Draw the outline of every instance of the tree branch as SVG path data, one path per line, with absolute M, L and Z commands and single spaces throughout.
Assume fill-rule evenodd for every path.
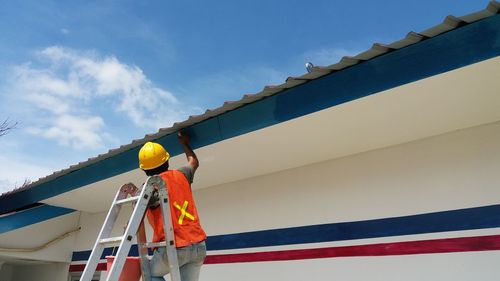
M 11 130 L 15 129 L 18 124 L 18 122 L 14 122 L 10 120 L 7 117 L 0 125 L 0 137 L 5 135 L 8 134 Z

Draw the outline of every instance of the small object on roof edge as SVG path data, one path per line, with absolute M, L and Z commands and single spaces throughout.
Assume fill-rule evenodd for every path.
M 305 65 L 306 69 L 308 73 L 311 73 L 314 66 L 311 62 L 307 62 Z

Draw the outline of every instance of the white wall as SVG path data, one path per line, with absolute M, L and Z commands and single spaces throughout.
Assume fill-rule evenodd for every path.
M 264 280 L 309 281 L 337 280 L 348 281 L 364 281 L 368 280 L 385 281 L 437 281 L 446 280 L 453 281 L 457 280 L 478 281 L 497 281 L 500 277 L 500 270 L 497 265 L 500 258 L 500 252 L 473 252 L 464 254 L 460 253 L 377 257 L 360 257 L 279 262 L 251 263 L 224 265 L 203 265 L 200 280 L 232 280 L 245 281 Z
M 404 144 L 267 175 L 199 190 L 195 194 L 202 223 L 209 235 L 226 234 L 278 228 L 391 217 L 482 206 L 500 203 L 500 122 L 496 122 Z M 433 280 L 500 280 L 500 268 L 495 265 L 500 257 L 500 251 L 377 257 L 359 257 L 273 262 L 209 265 L 203 267 L 201 280 Z M 372 243 L 494 234 L 500 234 L 500 228 L 367 239 L 325 243 L 329 246 L 367 244 Z M 81 221 L 82 231 L 78 234 L 75 250 L 87 250 L 91 248 L 105 214 L 94 214 L 82 213 Z M 312 245 L 277 246 L 277 249 L 308 247 Z M 258 165 L 258 163 L 245 163 L 244 159 L 235 159 L 239 165 Z M 262 248 L 237 250 L 232 252 L 255 252 Z M 232 251 L 219 251 L 208 254 L 226 253 Z M 314 149 L 314 147 L 300 147 L 299 149 Z
M 78 225 L 79 212 L 74 212 L 51 219 L 8 232 L 4 233 L 0 236 L 0 247 L 17 248 L 32 248 L 40 246 L 69 231 L 76 229 Z M 17 258 L 22 259 L 37 260 L 55 262 L 67 262 L 71 261 L 72 248 L 73 248 L 75 236 L 74 234 L 54 243 L 44 249 L 34 252 L 20 252 L 0 251 L 0 260 L 2 260 L 2 256 L 6 256 L 10 259 Z
M 500 123 L 492 124 L 335 160 L 204 190 L 196 193 L 201 219 L 209 234 L 235 233 L 254 230 L 389 217 L 481 206 L 500 203 Z M 205 280 L 426 280 L 500 280 L 500 269 L 497 265 L 500 255 L 498 251 L 382 257 L 364 257 L 217 265 L 204 266 L 202 274 Z M 336 245 L 363 244 L 367 243 L 446 237 L 465 234 L 461 232 L 450 234 L 434 234 L 406 237 L 367 239 L 332 243 Z M 472 231 L 471 235 L 500 233 L 500 229 Z M 299 149 L 315 149 L 305 147 Z
M 107 213 L 103 212 L 99 213 L 93 213 L 81 212 L 80 222 L 81 230 L 77 233 L 75 237 L 76 239 L 75 244 L 74 251 L 78 251 L 91 250 L 97 238 L 98 233 L 104 222 Z M 123 206 L 113 229 L 111 236 L 120 236 L 124 234 L 124 229 L 131 214 L 132 210 L 130 206 Z M 147 235 L 151 238 L 152 234 L 151 229 L 146 222 L 147 230 Z
M 500 121 L 496 123 L 459 131 L 405 144 L 311 165 L 251 179 L 200 190 L 195 193 L 202 222 L 209 235 L 265 229 L 317 224 L 332 222 L 351 221 L 407 215 L 480 206 L 500 203 Z M 258 163 L 245 163 L 243 159 L 235 159 L 239 164 L 258 165 Z M 296 149 L 313 149 L 305 146 Z
M 0 262 L 0 280 L 3 281 L 11 281 L 12 279 L 12 270 L 13 272 L 12 266 L 8 264 L 4 264 L 3 262 Z
M 0 251 L 0 263 L 3 259 L 4 263 L 0 270 L 0 281 L 66 281 L 68 276 L 68 271 L 75 240 L 75 233 L 61 240 L 56 242 L 41 250 L 29 252 Z M 69 231 L 78 227 L 79 212 L 71 213 L 5 233 L 0 236 L 0 247 L 17 248 L 31 248 L 40 246 Z
M 241 232 L 265 229 L 391 217 L 496 204 L 500 204 L 500 122 L 490 124 L 392 147 L 290 170 L 198 191 L 196 195 L 202 222 L 209 235 Z M 204 266 L 201 274 L 206 280 L 416 280 L 500 280 L 500 270 L 496 263 L 500 258 L 500 251 L 377 257 L 359 257 L 310 260 L 213 265 Z M 492 229 L 383 238 L 336 242 L 328 245 L 351 245 L 383 242 L 494 234 L 500 234 L 500 228 Z M 251 252 L 269 249 L 247 249 Z M 275 249 L 284 249 L 297 247 L 276 247 Z M 315 149 L 305 147 L 297 149 Z
M 31 264 L 27 263 L 25 264 L 4 264 L 0 269 L 0 280 L 3 281 L 67 281 L 68 275 L 69 263 L 61 263 L 39 264 Z
M 52 264 L 32 265 L 23 265 L 13 266 L 12 281 L 67 281 L 68 275 L 69 263 L 56 263 Z
M 195 194 L 202 222 L 209 235 L 226 234 L 267 229 L 382 218 L 482 206 L 500 203 L 500 121 L 492 124 L 476 127 L 405 144 L 315 164 L 201 190 L 197 190 Z M 500 270 L 495 264 L 500 257 L 500 251 L 377 257 L 354 257 L 275 262 L 205 265 L 202 270 L 202 280 L 320 280 L 330 279 L 355 280 L 499 280 Z M 69 228 L 78 221 L 83 230 L 63 243 L 67 250 L 62 250 L 59 246 L 45 251 L 47 258 L 68 260 L 70 251 L 90 250 L 104 218 L 104 213 L 93 214 L 84 212 L 67 215 L 41 225 L 30 226 L 44 235 L 59 233 L 62 225 Z M 0 275 L 2 281 L 21 280 L 66 280 L 68 273 L 68 264 L 61 263 L 36 265 L 4 265 Z M 500 228 L 491 229 L 344 241 L 312 245 L 316 247 L 366 244 L 391 241 L 398 241 L 495 234 L 500 234 Z M 252 252 L 264 250 L 306 248 L 311 245 L 294 245 L 276 247 L 233 250 L 232 252 Z M 115 234 L 120 234 L 126 221 L 127 209 L 119 219 Z M 17 231 L 27 237 L 33 237 L 27 228 Z M 11 234 L 2 238 L 21 242 Z M 226 253 L 231 251 L 213 251 L 208 254 Z M 28 242 L 35 245 L 39 242 L 32 239 Z
M 500 203 L 500 122 L 480 126 L 336 159 L 332 158 L 394 144 L 450 130 L 498 120 L 498 91 L 495 82 L 500 58 L 490 60 L 398 87 L 361 99 L 221 142 L 199 150 L 202 161 L 198 179 L 206 178 L 203 188 L 195 191 L 200 216 L 208 235 L 226 234 L 288 227 L 393 217 L 489 205 Z M 342 258 L 258 263 L 205 265 L 201 280 L 323 280 L 328 279 L 351 280 L 500 280 L 500 271 L 495 263 L 500 257 L 500 251 L 403 256 Z M 0 281 L 21 280 L 65 280 L 72 251 L 91 250 L 106 213 L 76 212 L 0 235 L 0 246 L 17 247 L 35 247 L 79 225 L 82 231 L 43 250 L 33 253 L 0 253 L 0 258 L 40 260 L 60 263 L 33 265 L 4 264 L 0 272 Z M 115 193 L 114 181 L 133 180 L 141 183 L 142 172 L 135 171 L 93 184 L 91 189 L 81 188 L 44 201 L 48 203 L 72 203 L 67 207 L 80 206 L 79 210 L 102 210 L 111 197 L 101 195 Z M 500 234 L 500 228 L 491 229 L 424 234 L 324 243 L 212 252 L 208 254 L 267 250 L 366 244 L 372 243 L 494 234 Z M 113 234 L 121 235 L 130 209 L 121 214 Z M 326 159 L 331 160 L 265 175 L 260 174 Z M 236 181 L 211 186 L 229 179 Z M 243 146 L 246 153 L 237 154 Z M 241 168 L 248 167 L 248 174 Z

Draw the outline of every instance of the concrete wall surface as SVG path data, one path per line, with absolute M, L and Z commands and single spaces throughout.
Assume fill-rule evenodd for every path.
M 332 279 L 355 280 L 499 280 L 500 274 L 496 262 L 500 257 L 500 206 L 500 121 L 407 143 L 234 182 L 194 191 L 202 223 L 208 235 L 208 256 L 202 270 L 201 280 L 319 280 Z M 18 233 L 30 237 L 35 229 L 41 234 L 53 235 L 79 225 L 83 229 L 46 251 L 47 259 L 60 259 L 72 263 L 18 264 L 5 263 L 0 270 L 0 281 L 45 280 L 68 280 L 70 274 L 77 277 L 81 265 L 87 261 L 82 256 L 89 254 L 106 213 L 75 212 L 47 222 L 20 229 Z M 131 209 L 124 209 L 114 230 L 114 234 L 120 234 Z M 8 233 L 2 238 L 19 242 L 19 237 Z M 304 147 L 297 149 L 315 149 Z
M 52 264 L 36 264 L 16 265 L 12 265 L 4 266 L 0 271 L 0 280 L 3 281 L 68 281 L 68 275 L 69 263 L 54 263 Z
M 498 204 L 500 201 L 500 122 L 449 133 L 421 140 L 289 170 L 198 191 L 195 194 L 202 222 L 209 235 L 222 234 L 338 222 L 347 222 L 401 216 Z M 307 147 L 297 147 L 297 149 L 315 149 Z
M 0 264 L 0 280 L 5 281 L 11 281 L 12 279 L 13 266 L 2 262 Z
M 69 231 L 75 230 L 78 226 L 79 212 L 72 212 L 72 213 L 61 216 L 5 233 L 0 235 L 0 248 L 6 247 L 11 248 L 36 248 L 60 236 Z M 4 254 L 10 259 L 17 259 L 38 260 L 46 262 L 67 262 L 71 261 L 72 248 L 75 242 L 75 234 L 58 241 L 43 249 L 34 252 L 10 251 L 0 251 L 0 259 L 1 261 Z
M 495 263 L 500 257 L 500 228 L 495 219 L 499 215 L 500 191 L 500 122 L 497 122 L 390 147 L 204 189 L 195 191 L 201 221 L 208 234 L 208 257 L 202 271 L 201 280 L 449 280 L 500 280 L 500 269 Z M 74 250 L 80 254 L 90 250 L 105 214 L 82 213 L 80 224 L 83 230 L 77 235 Z M 72 265 L 83 264 L 83 260 L 73 260 Z M 303 147 L 296 149 L 315 149 Z M 303 241 L 295 239 L 300 236 Z

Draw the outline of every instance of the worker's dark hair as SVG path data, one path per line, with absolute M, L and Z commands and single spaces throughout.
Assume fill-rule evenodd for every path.
M 158 175 L 168 170 L 169 166 L 169 161 L 166 161 L 165 163 L 158 167 L 153 169 L 147 170 L 143 170 L 146 174 L 148 176 Z

